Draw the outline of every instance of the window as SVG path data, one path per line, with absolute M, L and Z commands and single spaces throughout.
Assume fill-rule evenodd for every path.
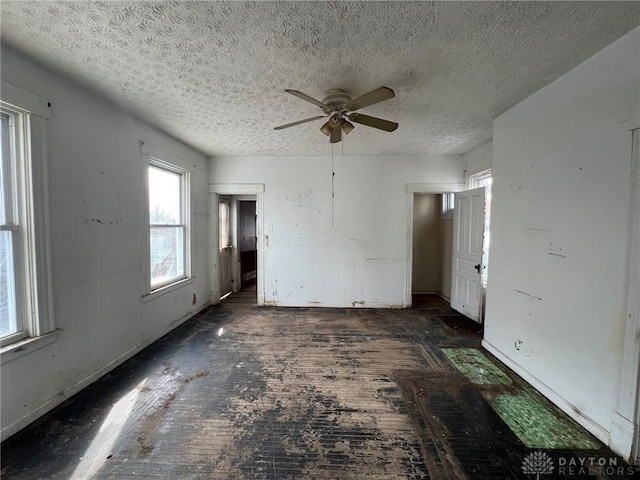
M 149 244 L 150 292 L 154 291 L 181 281 L 190 276 L 190 243 L 188 197 L 189 178 L 188 172 L 177 167 L 152 158 L 148 165 L 150 235 Z
M 443 193 L 442 196 L 442 214 L 443 218 L 452 218 L 454 209 L 455 195 L 454 193 Z
M 47 194 L 46 168 L 44 153 L 44 129 L 48 112 L 42 113 L 39 108 L 46 104 L 31 95 L 3 82 L 0 106 L 0 316 L 0 347 L 12 346 L 18 342 L 30 342 L 47 337 L 53 342 L 53 337 L 45 335 L 54 331 L 48 235 Z M 2 349 L 2 362 L 16 357 L 13 350 Z M 38 111 L 34 112 L 15 106 L 23 102 L 30 106 L 36 106 Z M 33 349 L 21 348 L 15 351 L 28 351 Z M 10 358 L 4 355 L 11 352 Z
M 0 198 L 0 334 L 3 345 L 21 339 L 26 336 L 22 313 L 16 310 L 23 304 L 21 292 L 16 289 L 18 281 L 16 268 L 24 263 L 20 250 L 21 223 L 16 217 L 19 209 L 18 200 L 15 190 L 17 183 L 17 154 L 16 135 L 17 131 L 16 116 L 4 112 L 0 113 L 1 127 L 1 137 L 2 165 L 0 171 L 0 184 L 2 191 Z
M 219 249 L 222 250 L 231 246 L 230 229 L 230 204 L 227 200 L 223 200 L 219 202 Z

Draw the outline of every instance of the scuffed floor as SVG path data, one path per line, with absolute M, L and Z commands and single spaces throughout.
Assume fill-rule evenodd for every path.
M 258 308 L 233 296 L 230 301 L 202 313 L 2 445 L 2 477 L 8 479 L 255 479 L 398 479 L 403 478 L 463 479 L 536 478 L 523 473 L 523 460 L 530 451 L 500 418 L 474 386 L 449 361 L 442 348 L 479 348 L 480 336 L 471 328 L 445 326 L 446 317 L 455 314 L 442 302 L 422 301 L 415 310 L 371 310 Z M 613 455 L 596 441 L 597 449 L 586 451 L 548 451 L 558 465 L 558 455 Z M 576 478 L 556 472 L 539 478 Z M 630 478 L 626 476 L 599 475 L 590 478 Z

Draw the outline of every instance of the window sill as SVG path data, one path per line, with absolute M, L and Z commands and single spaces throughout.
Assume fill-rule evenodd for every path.
M 36 337 L 31 337 L 0 348 L 0 364 L 3 365 L 18 358 L 55 342 L 59 333 L 63 330 L 57 329 L 49 333 Z
M 194 283 L 196 276 L 191 277 L 187 278 L 166 286 L 153 291 L 153 292 L 146 294 L 142 296 L 142 302 L 145 303 L 163 295 L 171 292 L 190 284 Z

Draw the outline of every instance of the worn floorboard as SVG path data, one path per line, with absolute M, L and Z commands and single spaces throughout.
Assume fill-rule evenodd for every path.
M 524 445 L 477 390 L 443 353 L 443 348 L 479 348 L 480 336 L 460 319 L 456 319 L 457 328 L 448 327 L 439 317 L 455 314 L 438 298 L 423 298 L 414 310 L 256 308 L 254 291 L 229 297 L 222 305 L 208 309 L 2 444 L 2 479 L 298 479 L 464 479 L 537 478 L 522 471 L 525 457 L 535 452 Z M 632 471 L 600 443 L 592 450 L 543 450 L 555 467 L 553 472 L 538 471 L 540 478 L 579 478 L 560 469 L 561 459 L 591 457 L 614 459 L 623 470 L 594 472 L 589 478 L 631 478 Z M 496 363 L 508 376 L 512 374 Z

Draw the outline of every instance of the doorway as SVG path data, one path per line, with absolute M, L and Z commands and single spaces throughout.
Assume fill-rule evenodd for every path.
M 264 305 L 264 188 L 264 184 L 218 184 L 210 183 L 209 188 L 210 198 L 211 226 L 212 230 L 209 261 L 211 276 L 211 283 L 210 296 L 212 305 L 221 302 L 220 261 L 220 247 L 223 243 L 220 238 L 220 222 L 219 203 L 220 199 L 229 199 L 229 233 L 231 249 L 231 264 L 230 269 L 232 294 L 250 296 L 253 304 Z M 255 206 L 253 217 L 254 221 L 250 231 L 255 233 L 245 235 L 245 237 L 253 237 L 253 248 L 255 252 L 255 266 L 254 273 L 248 272 L 247 280 L 251 280 L 255 286 L 252 290 L 245 289 L 245 293 L 242 293 L 238 221 L 239 215 L 240 203 L 245 201 L 252 202 Z
M 434 289 L 430 295 L 434 295 L 456 310 L 461 311 L 451 304 L 454 286 L 460 287 L 460 282 L 454 283 L 453 279 L 458 278 L 454 273 L 454 266 L 461 264 L 458 254 L 462 253 L 459 248 L 454 249 L 454 244 L 456 213 L 456 201 L 460 193 L 462 199 L 469 191 L 467 182 L 444 184 L 406 184 L 406 201 L 407 239 L 404 298 L 403 303 L 404 308 L 412 308 L 414 301 L 414 294 L 420 294 L 423 290 Z M 413 272 L 422 268 L 419 258 L 414 262 L 414 246 L 420 244 L 419 233 L 414 234 L 414 228 L 420 228 L 414 220 L 420 211 L 422 200 L 430 205 L 430 221 L 433 226 L 431 230 L 434 236 L 440 240 L 436 256 L 439 260 L 435 265 L 435 270 L 440 269 L 436 275 L 438 279 L 435 287 L 421 286 L 418 279 L 420 272 Z M 486 212 L 483 212 L 484 203 L 479 213 L 472 215 L 465 215 L 468 220 L 482 220 L 475 221 L 472 230 L 478 234 L 480 239 L 489 232 L 482 230 Z M 482 258 L 479 259 L 471 265 L 477 273 L 477 285 L 481 285 Z M 471 316 L 475 321 L 482 322 L 482 295 L 477 296 L 477 315 Z M 434 205 L 439 198 L 440 223 L 436 222 Z M 489 178 L 480 179 L 490 184 L 490 171 L 481 173 Z M 481 185 L 483 191 L 488 185 Z M 432 271 L 434 263 L 432 258 Z M 457 287 L 458 292 L 462 291 Z
M 413 200 L 412 277 L 412 305 L 417 307 L 434 306 L 448 307 L 451 290 L 451 272 L 452 258 L 451 254 L 453 221 L 451 200 L 452 194 L 443 194 L 415 193 Z
M 218 281 L 220 296 L 220 301 L 232 301 L 236 303 L 256 303 L 257 299 L 258 246 L 257 237 L 257 202 L 256 195 L 218 195 Z

